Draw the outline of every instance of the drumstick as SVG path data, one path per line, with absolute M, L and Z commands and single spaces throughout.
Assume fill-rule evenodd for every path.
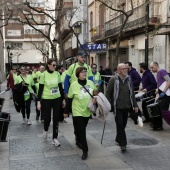
M 157 89 L 155 89 L 151 90 L 143 93 L 148 93 L 156 90 Z M 133 91 L 136 92 L 144 92 L 141 90 L 136 90 L 138 91 Z

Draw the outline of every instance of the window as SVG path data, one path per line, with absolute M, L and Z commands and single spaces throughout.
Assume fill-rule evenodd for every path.
M 72 11 L 71 10 L 67 10 L 66 13 L 65 18 L 66 20 L 70 20 Z
M 19 23 L 18 19 L 19 20 L 20 20 L 20 16 L 13 16 L 9 21 L 9 23 Z
M 12 42 L 10 43 L 6 43 L 6 46 L 8 46 L 12 49 L 22 49 L 23 44 L 19 42 Z
M 25 29 L 24 33 L 27 34 L 42 34 L 40 33 L 45 31 L 42 29 L 37 29 L 41 31 L 41 32 L 38 31 L 32 28 L 33 29 Z
M 90 30 L 93 29 L 93 12 L 90 12 Z
M 7 30 L 7 36 L 21 36 L 21 30 Z

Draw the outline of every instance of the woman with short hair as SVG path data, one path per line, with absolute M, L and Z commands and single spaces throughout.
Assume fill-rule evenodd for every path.
M 93 95 L 93 92 L 96 88 L 94 84 L 91 80 L 87 80 L 86 77 L 87 72 L 87 68 L 83 67 L 78 67 L 76 70 L 76 76 L 78 79 L 74 82 L 71 85 L 69 89 L 68 95 L 68 99 L 66 105 L 64 117 L 68 117 L 69 111 L 72 106 L 72 111 L 73 121 L 74 131 L 76 139 L 76 144 L 83 152 L 82 158 L 83 160 L 87 159 L 88 155 L 88 147 L 86 137 L 86 127 L 88 123 L 90 117 L 92 113 L 87 106 L 88 106 L 88 103 L 91 98 L 90 94 Z M 95 102 L 95 101 L 96 100 L 92 101 Z

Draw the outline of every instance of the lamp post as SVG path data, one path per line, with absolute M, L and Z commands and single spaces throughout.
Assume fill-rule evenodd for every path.
M 9 73 L 10 69 L 10 51 L 11 49 L 8 45 L 7 47 L 8 59 L 8 68 L 7 70 Z
M 57 39 L 55 38 L 51 41 L 53 41 L 53 51 L 54 57 L 57 61 L 57 55 L 56 51 Z
M 11 51 L 10 56 L 10 69 L 11 71 L 13 66 L 12 59 L 13 53 Z
M 77 54 L 78 52 L 78 47 L 79 49 L 78 41 L 78 37 L 81 32 L 81 24 L 79 24 L 78 22 L 74 24 L 74 31 L 76 35 L 77 41 Z

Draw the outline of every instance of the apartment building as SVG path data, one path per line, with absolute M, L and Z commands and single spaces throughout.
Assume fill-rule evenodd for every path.
M 4 54 L 3 52 L 4 48 L 3 50 L 4 46 L 4 41 L 3 34 L 3 30 L 1 27 L 0 32 L 0 84 L 4 81 L 6 76 L 5 73 L 4 57 Z M 0 20 L 0 25 L 2 25 L 2 23 Z
M 103 52 L 99 52 L 91 55 L 91 58 L 93 58 L 93 62 L 95 62 L 99 65 L 104 65 L 102 66 L 110 65 L 111 68 L 113 68 L 118 64 L 115 63 L 116 43 L 116 39 L 120 29 L 120 27 L 124 21 L 125 17 L 120 13 L 116 11 L 110 9 L 95 0 L 89 0 L 88 2 L 89 28 L 89 41 L 96 43 L 107 43 L 107 51 Z M 138 68 L 138 64 L 145 61 L 145 53 L 146 15 L 146 0 L 133 0 L 133 5 L 134 11 L 132 16 L 130 16 L 123 31 L 123 35 L 121 39 L 120 46 L 118 62 L 119 63 L 127 61 L 131 61 L 133 63 L 134 67 Z M 169 24 L 169 0 L 160 1 L 158 0 L 156 1 L 149 1 L 149 20 L 148 25 L 149 35 L 149 48 L 148 46 L 149 53 L 148 57 L 150 62 L 154 60 L 160 63 L 160 67 L 166 69 L 170 72 L 169 63 L 170 58 L 169 55 L 169 31 L 167 27 Z M 125 12 L 129 12 L 132 10 L 131 6 L 130 1 L 124 0 L 115 0 L 113 3 L 113 7 L 117 9 L 124 9 Z
M 31 68 L 35 67 L 39 67 L 40 63 L 44 63 L 44 57 L 39 49 L 43 49 L 45 41 L 45 40 L 44 36 L 37 30 L 45 31 L 45 27 L 43 24 L 45 17 L 43 14 L 37 13 L 33 10 L 30 14 L 31 10 L 30 9 L 24 10 L 24 8 L 23 3 L 26 1 L 22 0 L 14 0 L 10 5 L 10 10 L 14 11 L 13 12 L 13 15 L 8 22 L 8 23 L 9 24 L 4 27 L 5 37 L 5 48 L 10 48 L 10 52 L 6 50 L 5 50 L 5 54 L 7 71 L 9 71 L 10 70 L 12 65 L 19 67 L 19 66 L 23 65 L 27 65 L 31 67 Z M 35 2 L 37 3 L 32 3 L 32 1 L 30 1 L 31 6 L 32 6 L 38 9 L 43 9 L 45 4 L 45 0 L 39 0 Z M 26 18 L 30 20 L 29 21 L 35 28 L 35 29 L 25 22 Z M 34 20 L 39 23 L 40 24 L 35 24 Z M 21 9 L 22 5 L 23 7 L 23 11 Z M 19 22 L 18 19 L 21 21 L 23 22 Z M 21 23 L 24 22 L 26 23 Z
M 63 9 L 62 14 L 60 25 L 60 31 L 57 30 L 58 28 L 56 30 L 56 36 L 58 40 L 60 49 L 60 62 L 62 65 L 64 60 L 66 61 L 66 67 L 67 67 L 72 63 L 73 63 L 77 54 L 77 53 L 80 49 L 80 45 L 77 40 L 78 37 L 79 40 L 82 45 L 88 42 L 88 28 L 87 30 L 88 24 L 88 11 L 87 13 L 88 7 L 87 5 L 88 1 L 86 0 L 63 0 L 64 5 Z M 75 29 L 75 27 L 79 27 L 80 32 L 77 35 L 77 38 L 76 36 L 74 35 L 69 27 L 70 26 L 73 28 L 71 29 Z M 61 14 L 61 10 L 59 14 L 58 9 L 59 8 L 61 1 L 57 0 L 56 5 L 56 16 Z M 61 51 L 62 49 L 63 51 L 62 53 Z

